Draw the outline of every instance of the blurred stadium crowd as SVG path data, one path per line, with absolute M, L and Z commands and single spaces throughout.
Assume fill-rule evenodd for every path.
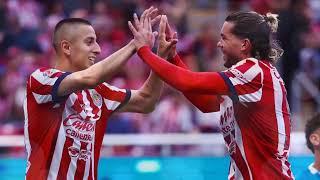
M 80 17 L 90 20 L 96 31 L 102 51 L 100 59 L 107 56 L 127 43 L 132 37 L 126 22 L 131 19 L 134 12 L 140 13 L 151 5 L 159 8 L 160 13 L 167 14 L 170 23 L 177 31 L 179 36 L 178 51 L 187 64 L 195 71 L 212 71 L 223 70 L 221 55 L 216 45 L 220 37 L 220 28 L 226 16 L 229 12 L 241 10 L 253 10 L 264 14 L 268 12 L 278 13 L 280 22 L 277 36 L 285 52 L 277 67 L 283 75 L 290 101 L 291 111 L 293 119 L 293 130 L 302 130 L 305 123 L 304 121 L 320 110 L 320 96 L 319 92 L 320 84 L 320 0 L 314 0 L 207 0 L 76 0 L 0 0 L 0 131 L 0 135 L 15 134 L 23 134 L 24 119 L 23 104 L 25 85 L 28 75 L 37 68 L 45 66 L 54 66 L 53 58 L 55 54 L 51 44 L 51 37 L 54 26 L 60 20 L 66 17 Z M 166 86 L 161 99 L 155 111 L 147 115 L 130 113 L 124 114 L 115 114 L 108 122 L 107 133 L 165 133 L 169 132 L 186 133 L 197 133 L 218 132 L 218 114 L 214 113 L 203 114 L 191 105 L 184 97 L 170 87 Z M 133 56 L 121 72 L 108 83 L 123 88 L 138 88 L 144 82 L 150 70 L 137 56 Z

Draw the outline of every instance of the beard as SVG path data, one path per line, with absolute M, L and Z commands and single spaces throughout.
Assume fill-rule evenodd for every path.
M 236 57 L 225 56 L 224 54 L 225 60 L 224 66 L 227 68 L 230 68 L 238 62 L 240 61 L 240 59 Z

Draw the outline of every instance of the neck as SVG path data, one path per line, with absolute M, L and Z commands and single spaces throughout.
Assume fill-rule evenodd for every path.
M 76 71 L 72 66 L 70 62 L 71 62 L 70 60 L 65 57 L 57 56 L 55 59 L 56 64 L 55 65 L 55 69 L 57 69 L 61 71 L 68 72 L 74 72 Z
M 244 53 L 246 54 L 241 54 L 240 56 L 241 60 L 253 57 L 250 55 L 252 54 Z
M 317 169 L 319 172 L 320 168 L 320 151 L 316 150 L 315 151 L 314 155 L 315 159 L 313 167 Z

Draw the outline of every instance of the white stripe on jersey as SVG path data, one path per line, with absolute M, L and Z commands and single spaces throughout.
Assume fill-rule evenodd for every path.
M 89 160 L 86 161 L 84 174 L 83 179 L 88 179 L 90 170 L 90 163 L 92 160 L 93 157 L 94 159 L 94 154 L 92 153 Z M 89 153 L 90 150 L 92 145 L 91 143 L 88 143 L 86 149 Z
M 236 69 L 230 69 L 229 71 L 235 75 L 237 77 L 231 77 L 229 78 L 232 83 L 234 86 L 239 85 L 243 85 L 247 83 L 249 83 L 260 73 L 262 73 L 262 70 L 259 65 L 257 61 L 255 65 L 254 65 L 243 74 L 243 73 Z M 263 75 L 260 76 L 263 77 Z M 262 80 L 261 81 L 262 83 Z
M 108 110 L 112 110 L 112 111 L 116 109 L 120 104 L 120 102 L 114 101 L 107 99 L 104 98 L 104 101 L 106 105 Z
M 90 102 L 88 98 L 87 97 L 87 93 L 84 89 L 81 93 L 82 93 L 83 101 L 85 105 L 84 107 L 85 107 L 84 111 L 81 112 L 81 115 L 83 119 L 86 119 L 88 115 L 90 118 L 90 119 L 94 120 L 93 118 L 95 115 L 91 112 L 93 112 L 93 108 L 90 106 Z
M 66 136 L 63 125 L 63 122 L 61 122 L 61 123 L 58 134 L 58 139 L 57 139 L 55 148 L 52 160 L 50 167 L 48 176 L 48 180 L 56 180 L 59 170 L 61 160 L 64 146 L 66 140 Z
M 235 137 L 236 143 L 238 146 L 241 153 L 241 155 L 243 158 L 246 164 L 246 168 L 247 167 L 250 178 L 251 179 L 253 179 L 252 176 L 251 170 L 248 164 L 247 159 L 246 157 L 243 143 L 241 130 L 236 121 L 235 119 Z M 240 178 L 236 176 L 238 176 L 237 172 L 239 172 L 239 174 L 241 174 L 240 171 L 236 165 L 236 171 L 235 175 L 236 179 Z M 242 178 L 243 180 L 243 177 Z
M 92 174 L 91 172 L 92 178 L 92 180 L 95 180 L 95 170 L 94 172 L 95 164 L 95 147 L 94 149 L 95 145 L 95 136 L 96 132 L 92 135 L 94 136 L 93 138 L 92 147 L 91 145 L 92 149 L 91 154 L 92 152 L 91 161 L 92 159 L 91 163 L 92 165 L 91 164 L 91 168 Z M 97 128 L 96 127 L 94 131 L 96 131 Z
M 262 96 L 262 86 L 259 90 L 253 93 L 241 95 L 237 96 L 239 97 L 239 101 L 242 102 L 257 102 L 261 100 Z
M 27 153 L 27 163 L 26 174 L 28 170 L 31 164 L 30 165 L 29 159 L 31 152 L 31 147 L 29 137 L 28 124 L 29 126 L 28 122 L 29 122 L 28 118 L 27 103 L 26 90 L 25 93 L 25 97 L 23 105 L 24 111 L 25 122 L 24 125 L 24 134 L 25 146 Z
M 79 158 L 77 158 L 81 155 L 80 154 L 79 152 L 79 156 L 74 157 L 70 157 L 70 162 L 69 167 L 67 173 L 67 180 L 71 180 L 75 179 L 75 175 L 77 168 L 77 162 Z M 73 147 L 81 151 L 81 142 L 79 140 L 75 139 L 74 139 L 72 147 Z
M 59 77 L 49 78 L 51 77 L 46 77 L 42 74 L 44 74 L 44 72 L 41 72 L 38 68 L 31 76 L 34 78 L 40 83 L 44 85 L 48 85 L 53 86 L 56 81 L 58 78 Z M 58 72 L 60 71 L 55 71 Z
M 104 82 L 103 85 L 114 91 L 120 92 L 118 91 L 123 92 L 125 93 L 127 91 L 124 89 L 120 89 L 114 86 L 109 85 L 109 84 Z
M 231 157 L 230 161 L 230 165 L 229 170 L 228 179 L 230 179 L 235 176 L 235 164 L 233 159 Z
M 272 77 L 274 93 L 276 120 L 277 118 L 278 136 L 278 149 L 277 147 L 279 157 L 281 158 L 282 170 L 283 174 L 284 174 L 289 177 L 287 171 L 289 168 L 290 167 L 286 167 L 285 163 L 284 152 L 285 154 L 285 149 L 284 147 L 286 138 L 285 125 L 285 124 L 282 111 L 283 97 L 284 95 L 282 91 L 281 85 L 279 80 L 272 71 L 274 71 L 271 69 L 270 73 Z
M 55 157 L 52 160 L 49 171 L 48 179 L 57 179 L 57 175 L 59 170 L 61 160 L 64 146 L 66 140 L 66 136 L 65 131 L 63 125 L 63 121 L 61 121 L 61 123 L 58 134 L 58 138 L 56 142 L 56 145 L 53 156 L 51 157 Z M 76 97 L 74 94 L 71 94 L 67 100 L 66 103 L 65 107 L 70 107 L 74 104 Z M 71 113 L 69 108 L 65 108 L 63 112 L 63 114 L 61 118 L 64 119 L 74 112 L 72 112 Z
M 42 95 L 32 92 L 33 95 L 35 99 L 38 104 L 42 104 L 44 103 L 51 102 L 52 100 L 52 96 L 50 95 Z

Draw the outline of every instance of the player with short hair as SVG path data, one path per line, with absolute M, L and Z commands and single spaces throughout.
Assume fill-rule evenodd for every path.
M 281 51 L 274 43 L 272 35 L 277 29 L 278 21 L 274 14 L 261 15 L 255 12 L 236 12 L 231 14 L 226 18 L 221 30 L 221 38 L 217 45 L 221 49 L 227 70 L 220 72 L 191 72 L 178 56 L 170 42 L 177 41 L 176 34 L 171 33 L 165 16 L 161 17 L 159 36 L 159 54 L 171 63 L 152 53 L 143 32 L 135 28 L 129 21 L 129 27 L 134 36 L 134 42 L 139 55 L 166 83 L 183 92 L 188 99 L 203 112 L 219 112 L 221 128 L 231 159 L 228 179 L 293 179 L 288 158 L 290 143 L 290 135 L 291 127 L 289 107 L 287 102 L 285 86 L 282 79 L 274 66 L 275 61 L 281 55 Z M 167 41 L 166 38 L 172 39 Z
M 55 28 L 53 38 L 53 44 L 57 55 L 55 68 L 39 68 L 31 74 L 27 82 L 26 97 L 24 104 L 25 120 L 25 142 L 27 153 L 27 161 L 26 179 L 97 179 L 97 169 L 102 142 L 106 127 L 107 119 L 115 112 L 133 112 L 148 113 L 153 111 L 155 104 L 159 98 L 163 83 L 153 72 L 139 90 L 120 89 L 106 83 L 128 60 L 135 52 L 135 47 L 132 41 L 122 48 L 100 62 L 95 63 L 96 57 L 101 52 L 94 29 L 87 20 L 76 18 L 70 18 L 60 21 Z M 157 11 L 152 7 L 143 12 L 140 19 L 137 19 L 139 27 L 150 34 L 154 34 L 148 26 L 152 21 L 156 21 L 159 17 L 151 20 L 151 16 Z M 155 39 L 150 39 L 148 46 L 152 47 Z
M 296 179 L 299 180 L 316 180 L 320 179 L 320 114 L 317 114 L 312 118 L 308 121 L 305 127 L 305 136 L 307 144 L 307 147 L 311 150 L 314 155 L 314 162 L 313 162 L 305 169 L 299 174 L 297 175 Z

